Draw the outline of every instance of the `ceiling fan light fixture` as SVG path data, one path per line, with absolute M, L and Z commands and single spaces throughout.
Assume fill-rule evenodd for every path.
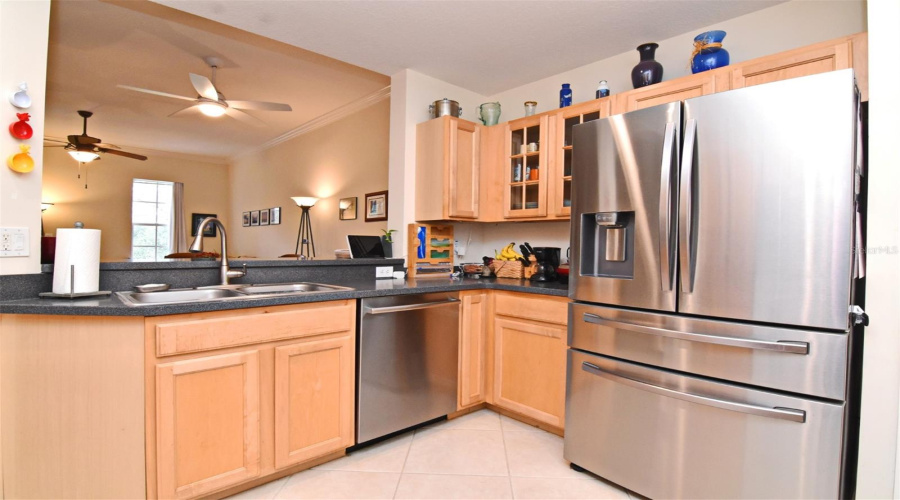
M 67 151 L 76 161 L 83 163 L 88 163 L 93 161 L 99 158 L 99 154 L 91 151 Z
M 208 102 L 204 102 L 198 105 L 200 112 L 207 116 L 212 117 L 219 117 L 225 114 L 225 106 L 218 103 Z

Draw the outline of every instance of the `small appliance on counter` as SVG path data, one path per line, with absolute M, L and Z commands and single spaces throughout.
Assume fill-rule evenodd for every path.
M 557 247 L 534 247 L 533 250 L 537 265 L 535 274 L 531 276 L 530 280 L 542 282 L 554 281 L 558 278 L 556 271 L 560 264 L 560 258 L 561 250 Z

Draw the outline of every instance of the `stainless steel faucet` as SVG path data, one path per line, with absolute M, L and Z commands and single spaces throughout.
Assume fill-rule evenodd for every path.
M 221 256 L 220 277 L 222 285 L 228 285 L 231 278 L 237 278 L 245 276 L 247 272 L 245 263 L 242 270 L 233 270 L 229 269 L 227 254 L 227 240 L 225 228 L 221 222 L 215 217 L 207 217 L 198 226 L 196 235 L 190 247 L 190 252 L 197 253 L 203 251 L 203 233 L 205 229 L 209 224 L 213 224 L 218 228 L 221 233 Z

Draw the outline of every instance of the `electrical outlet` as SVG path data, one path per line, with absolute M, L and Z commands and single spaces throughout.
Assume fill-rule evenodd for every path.
M 29 255 L 29 228 L 0 228 L 0 257 L 20 257 Z
M 393 270 L 393 266 L 376 266 L 376 278 L 392 278 Z

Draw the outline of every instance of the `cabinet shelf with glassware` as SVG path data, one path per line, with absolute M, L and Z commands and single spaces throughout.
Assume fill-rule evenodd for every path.
M 505 126 L 505 153 L 503 215 L 504 219 L 547 217 L 548 212 L 547 208 L 548 192 L 547 185 L 548 161 L 547 148 L 549 133 L 548 116 L 546 115 L 527 117 L 509 122 Z
M 572 189 L 573 126 L 610 116 L 612 99 L 607 97 L 586 102 L 560 109 L 551 119 L 552 149 L 553 147 L 551 167 L 552 174 L 550 187 L 551 215 L 560 218 L 569 218 L 571 213 Z

